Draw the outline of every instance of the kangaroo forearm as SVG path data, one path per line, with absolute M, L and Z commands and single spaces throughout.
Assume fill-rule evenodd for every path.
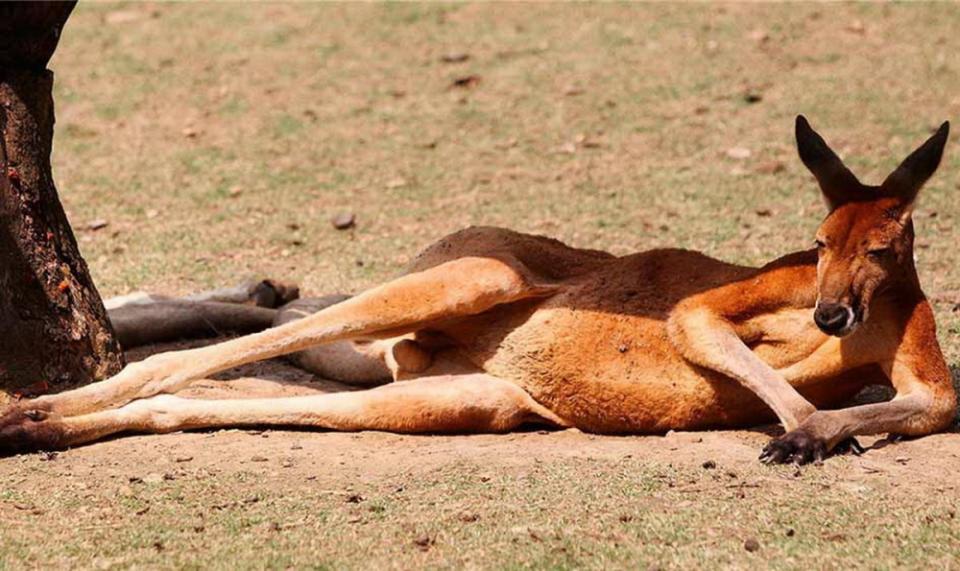
M 917 392 L 899 397 L 887 402 L 871 404 L 833 411 L 820 411 L 810 417 L 800 427 L 825 440 L 828 444 L 828 448 L 851 436 L 890 433 L 918 436 L 928 434 L 941 429 L 951 421 L 953 414 L 953 405 L 926 392 Z
M 718 370 L 736 379 L 745 387 L 752 391 L 772 409 L 786 430 L 791 430 L 799 426 L 807 417 L 816 412 L 816 408 L 782 377 L 744 347 L 749 356 L 739 355 L 718 366 L 728 368 L 727 371 Z
M 707 310 L 701 309 L 676 316 L 670 324 L 672 340 L 684 357 L 696 365 L 719 372 L 735 380 L 754 393 L 770 407 L 787 430 L 795 429 L 816 410 L 805 398 L 778 373 L 750 350 L 739 337 L 728 322 Z

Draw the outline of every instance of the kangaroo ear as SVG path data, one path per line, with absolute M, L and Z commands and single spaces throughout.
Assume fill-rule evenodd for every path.
M 863 191 L 862 186 L 857 178 L 843 163 L 819 134 L 815 132 L 803 115 L 797 115 L 795 128 L 798 151 L 801 159 L 804 164 L 816 177 L 828 206 L 832 210 L 844 203 L 856 199 Z
M 899 198 L 909 210 L 923 184 L 930 178 L 939 166 L 949 133 L 949 122 L 944 122 L 936 133 L 906 158 L 882 183 L 881 189 L 885 194 Z

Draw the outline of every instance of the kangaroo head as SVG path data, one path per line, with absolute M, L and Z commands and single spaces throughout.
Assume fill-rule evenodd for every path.
M 914 233 L 911 215 L 918 192 L 939 166 L 949 131 L 949 123 L 945 122 L 929 139 L 911 154 L 878 186 L 863 185 L 801 115 L 796 119 L 796 137 L 800 158 L 817 179 L 829 210 L 816 235 L 818 254 L 818 298 L 813 320 L 824 333 L 840 337 L 849 334 L 868 318 L 871 300 L 878 292 L 905 280 L 916 279 L 913 252 Z

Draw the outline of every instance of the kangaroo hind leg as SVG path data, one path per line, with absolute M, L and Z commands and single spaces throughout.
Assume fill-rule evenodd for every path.
M 215 336 L 227 333 L 251 333 L 264 330 L 272 325 L 277 315 L 277 308 L 299 297 L 298 287 L 271 280 L 251 280 L 232 287 L 220 288 L 178 298 L 148 294 L 140 292 L 120 297 L 108 299 L 104 302 L 118 341 L 125 350 L 153 343 Z
M 521 263 L 505 255 L 501 258 L 472 257 L 456 259 L 419 272 L 411 273 L 322 310 L 315 314 L 254 334 L 203 347 L 155 355 L 143 361 L 132 364 L 112 378 L 64 393 L 46 396 L 21 404 L 21 408 L 43 410 L 64 415 L 75 415 L 115 406 L 161 393 L 175 393 L 200 378 L 244 364 L 288 354 L 315 346 L 345 340 L 369 340 L 393 338 L 464 316 L 479 314 L 495 306 L 529 298 L 550 296 L 558 290 L 556 285 L 538 284 Z
M 482 373 L 432 377 L 391 384 L 363 391 L 280 398 L 213 400 L 190 399 L 169 395 L 162 395 L 135 401 L 121 407 L 78 416 L 66 417 L 40 411 L 28 411 L 15 418 L 8 415 L 0 429 L 0 454 L 9 454 L 27 450 L 60 448 L 86 443 L 114 434 L 126 432 L 163 433 L 184 430 L 250 426 L 309 427 L 345 431 L 377 430 L 401 433 L 504 433 L 526 423 L 567 426 L 565 421 L 537 403 L 517 385 Z

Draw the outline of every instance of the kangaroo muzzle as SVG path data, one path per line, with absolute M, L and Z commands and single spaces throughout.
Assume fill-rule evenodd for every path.
M 855 325 L 856 318 L 854 310 L 849 305 L 842 303 L 819 303 L 814 314 L 814 320 L 819 329 L 827 334 L 840 337 L 851 332 Z

